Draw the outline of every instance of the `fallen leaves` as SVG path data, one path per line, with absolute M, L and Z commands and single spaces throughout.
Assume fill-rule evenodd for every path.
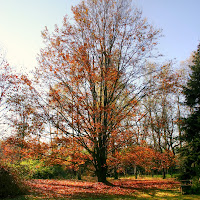
M 30 193 L 36 193 L 40 195 L 45 196 L 49 198 L 83 196 L 91 195 L 96 196 L 105 195 L 105 196 L 109 195 L 132 196 L 139 190 L 143 191 L 148 190 L 172 190 L 177 189 L 180 183 L 172 180 L 130 180 L 126 179 L 118 180 L 113 180 L 111 185 L 107 185 L 103 183 L 99 183 L 70 180 L 46 180 L 37 179 L 28 181 L 28 185 L 30 186 Z

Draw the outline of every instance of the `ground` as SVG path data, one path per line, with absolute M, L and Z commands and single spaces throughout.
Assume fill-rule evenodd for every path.
M 162 180 L 163 179 L 145 180 L 144 179 L 138 180 L 130 179 L 110 180 L 111 184 L 107 185 L 101 183 L 89 181 L 65 180 L 46 180 L 37 179 L 33 180 L 27 181 L 27 183 L 30 187 L 30 194 L 22 197 L 16 198 L 12 200 L 18 200 L 49 199 L 60 199 L 58 200 L 72 199 L 103 200 L 124 200 L 137 199 L 141 200 L 148 199 L 182 199 L 195 200 L 200 199 L 200 196 L 196 195 L 181 195 L 180 190 L 180 183 L 172 179 Z

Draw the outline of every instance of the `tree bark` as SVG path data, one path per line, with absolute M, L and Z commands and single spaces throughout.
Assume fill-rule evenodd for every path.
M 78 173 L 78 180 L 82 180 L 81 176 L 82 174 L 82 170 L 81 166 L 79 166 Z
M 135 164 L 134 169 L 135 180 L 136 178 L 137 180 L 137 174 L 138 176 L 137 171 L 137 166 Z
M 102 167 L 97 167 L 96 170 L 96 175 L 99 183 L 100 182 L 107 183 L 107 178 L 106 180 L 107 174 L 107 166 L 100 166 Z
M 118 176 L 117 167 L 114 167 L 114 179 L 117 180 L 118 178 Z
M 166 177 L 166 171 L 163 167 L 163 179 L 167 178 Z
M 95 156 L 95 170 L 98 181 L 99 182 L 107 183 L 106 182 L 108 181 L 106 180 L 107 174 L 107 170 L 108 168 L 106 160 L 107 160 L 106 155 L 106 150 L 105 148 L 101 148 L 101 151 L 98 147 L 97 152 L 98 152 Z

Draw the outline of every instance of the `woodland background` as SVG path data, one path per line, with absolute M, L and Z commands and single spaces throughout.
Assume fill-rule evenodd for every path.
M 99 1 L 87 0 L 72 8 L 74 16 L 73 23 L 65 16 L 62 27 L 55 26 L 55 32 L 49 33 L 47 26 L 42 33 L 45 46 L 37 57 L 38 65 L 31 75 L 16 72 L 5 59 L 2 50 L 0 65 L 0 85 L 1 127 L 0 156 L 1 170 L 13 167 L 24 179 L 71 179 L 76 177 L 80 180 L 86 176 L 97 177 L 98 182 L 108 183 L 106 178 L 111 177 L 117 179 L 121 176 L 132 175 L 136 177 L 144 175 L 161 175 L 165 180 L 166 174 L 183 179 L 199 179 L 199 168 L 199 72 L 200 68 L 199 61 L 199 45 L 197 51 L 191 52 L 191 56 L 177 68 L 171 60 L 161 64 L 151 61 L 153 57 L 159 60 L 160 55 L 154 51 L 161 35 L 161 30 L 156 29 L 143 18 L 140 10 L 128 7 L 130 1 L 114 0 L 103 0 Z

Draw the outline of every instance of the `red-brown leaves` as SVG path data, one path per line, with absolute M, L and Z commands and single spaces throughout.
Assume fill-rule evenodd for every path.
M 121 161 L 121 165 L 120 170 L 123 171 L 123 167 L 125 168 L 128 166 L 139 166 L 143 168 L 147 172 L 151 172 L 152 170 L 156 170 L 160 171 L 163 169 L 168 169 L 173 166 L 174 166 L 176 161 L 175 157 L 171 151 L 167 151 L 167 149 L 165 152 L 161 153 L 150 147 L 146 146 L 133 146 L 133 147 L 126 148 L 124 152 L 120 153 L 120 155 L 118 158 L 118 163 L 120 159 Z
M 44 85 L 50 89 L 50 95 L 47 94 L 49 104 L 45 107 L 51 108 L 45 113 L 50 113 L 48 117 L 60 132 L 69 135 L 74 135 L 79 137 L 78 141 L 92 156 L 97 171 L 98 165 L 104 167 L 106 163 L 108 148 L 115 148 L 111 143 L 111 139 L 117 136 L 115 141 L 120 147 L 126 139 L 131 138 L 130 127 L 136 118 L 134 113 L 137 109 L 138 101 L 142 95 L 137 93 L 140 91 L 140 86 L 135 86 L 137 76 L 139 75 L 141 65 L 140 60 L 146 58 L 155 44 L 159 31 L 153 29 L 142 17 L 140 12 L 136 9 L 130 9 L 129 1 L 121 0 L 105 0 L 95 1 L 90 0 L 82 2 L 78 5 L 72 8 L 74 23 L 73 24 L 65 18 L 63 25 L 60 29 L 57 27 L 53 34 L 49 34 L 47 29 L 42 33 L 45 40 L 46 46 L 40 53 L 38 71 Z M 97 166 L 96 161 L 100 162 Z M 123 142 L 119 140 L 123 138 Z M 128 127 L 128 121 L 130 122 Z
M 11 163 L 27 159 L 43 158 L 42 157 L 48 150 L 48 145 L 44 143 L 39 143 L 33 139 L 34 140 L 25 141 L 24 139 L 16 137 L 10 137 L 6 140 L 2 142 L 1 143 L 1 160 L 2 160 L 7 163 L 7 162 L 11 162 Z
M 103 196 L 110 195 L 135 196 L 133 195 L 138 191 L 136 190 L 158 189 L 168 190 L 169 189 L 175 189 L 179 186 L 179 182 L 178 182 L 171 180 L 131 180 L 121 179 L 123 180 L 118 180 L 112 181 L 112 186 L 109 186 L 102 183 L 85 182 L 81 181 L 57 180 L 33 180 L 28 182 L 28 183 L 31 188 L 31 192 L 35 192 L 46 196 L 47 197 L 60 197 L 91 196 L 91 195 L 98 196 L 105 195 Z

